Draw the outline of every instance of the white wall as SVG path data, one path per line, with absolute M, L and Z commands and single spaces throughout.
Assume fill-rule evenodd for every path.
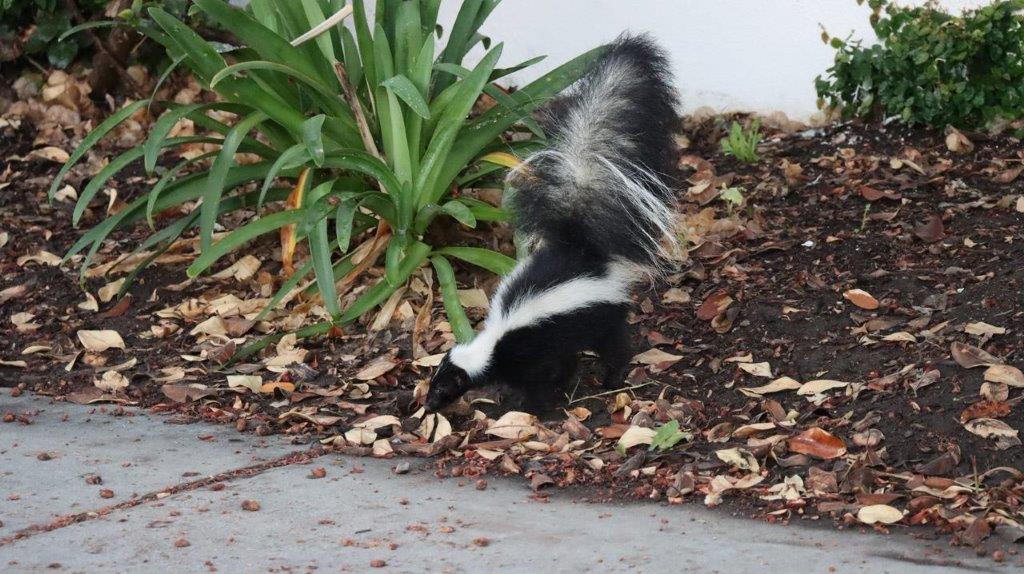
M 623 31 L 650 32 L 670 51 L 685 111 L 708 105 L 716 110 L 783 111 L 794 119 L 805 120 L 816 111 L 813 78 L 831 64 L 833 51 L 821 41 L 820 22 L 832 36 L 875 39 L 867 20 L 871 9 L 852 0 L 505 0 L 492 15 L 483 31 L 497 41 L 506 42 L 501 63 L 508 66 L 537 55 L 549 55 L 547 60 L 512 78 L 516 82 L 526 82 L 587 49 L 610 40 Z M 940 4 L 954 10 L 985 4 L 985 0 L 940 0 Z M 442 22 L 448 29 L 460 3 L 449 0 L 442 5 Z

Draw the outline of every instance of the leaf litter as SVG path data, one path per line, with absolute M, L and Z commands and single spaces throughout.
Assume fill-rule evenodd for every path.
M 442 415 L 425 415 L 420 407 L 432 367 L 455 341 L 427 272 L 412 279 L 407 301 L 320 340 L 283 339 L 260 355 L 224 369 L 222 358 L 266 333 L 291 331 L 328 316 L 319 301 L 300 292 L 263 314 L 282 277 L 272 241 L 261 239 L 213 275 L 185 282 L 183 269 L 195 255 L 195 242 L 186 238 L 172 246 L 122 294 L 122 281 L 149 254 L 126 256 L 131 232 L 116 232 L 99 254 L 98 271 L 87 273 L 85 294 L 77 287 L 76 262 L 61 264 L 60 256 L 80 233 L 68 226 L 70 203 L 43 200 L 58 148 L 66 153 L 83 134 L 78 125 L 29 120 L 34 103 L 6 112 L 0 174 L 0 203 L 3 207 L 0 299 L 9 341 L 0 352 L 4 375 L 38 392 L 84 403 L 134 404 L 186 420 L 208 420 L 259 433 L 287 433 L 345 453 L 367 456 L 436 456 L 439 476 L 522 475 L 542 495 L 550 487 L 599 486 L 616 495 L 678 503 L 733 504 L 772 523 L 816 516 L 880 527 L 929 525 L 979 545 L 992 532 L 1021 532 L 1024 453 L 1018 438 L 1024 415 L 1019 407 L 1024 318 L 1007 291 L 1018 292 L 1024 277 L 1015 262 L 1024 259 L 1022 192 L 1003 167 L 1016 146 L 1009 135 L 976 141 L 969 155 L 959 137 L 903 129 L 844 125 L 815 132 L 779 131 L 766 139 L 761 164 L 743 164 L 717 154 L 718 123 L 688 118 L 680 230 L 688 249 L 679 271 L 639 294 L 632 320 L 644 342 L 621 389 L 593 387 L 593 360 L 585 358 L 581 384 L 570 392 L 564 412 L 526 413 L 500 388 L 470 394 Z M 482 320 L 494 279 L 460 269 L 460 297 L 473 320 Z M 118 202 L 132 198 L 153 183 L 140 175 L 120 175 L 110 182 Z M 69 178 L 69 196 L 102 166 L 101 151 L 100 147 Z M 742 189 L 746 208 L 738 211 L 718 197 L 721 188 Z M 83 223 L 95 223 L 108 208 L 105 197 L 85 211 Z M 134 145 L 126 133 L 116 145 Z

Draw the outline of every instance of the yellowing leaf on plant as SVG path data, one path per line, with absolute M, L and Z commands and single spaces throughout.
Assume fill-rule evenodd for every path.
M 520 159 L 514 155 L 506 152 L 492 152 L 481 157 L 480 160 L 510 168 L 515 168 L 521 163 Z

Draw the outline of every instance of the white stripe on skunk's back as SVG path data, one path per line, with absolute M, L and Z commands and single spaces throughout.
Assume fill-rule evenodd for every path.
M 630 287 L 641 277 L 636 265 L 614 262 L 608 265 L 608 274 L 598 277 L 582 276 L 535 293 L 531 292 L 511 303 L 511 308 L 505 309 L 504 298 L 507 288 L 529 263 L 528 259 L 520 262 L 512 273 L 504 278 L 496 293 L 485 327 L 470 343 L 455 346 L 450 353 L 450 361 L 473 377 L 484 372 L 490 363 L 497 344 L 505 334 L 515 330 L 536 325 L 551 317 L 568 313 L 598 304 L 611 303 L 625 303 L 630 301 Z

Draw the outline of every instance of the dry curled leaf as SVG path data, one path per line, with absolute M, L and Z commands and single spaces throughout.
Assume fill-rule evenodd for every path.
M 1006 334 L 1006 329 L 983 322 L 973 322 L 965 325 L 964 330 L 966 333 L 980 336 L 990 336 Z
M 850 383 L 841 381 L 825 379 L 809 381 L 800 386 L 796 394 L 803 396 L 811 396 L 818 395 L 827 391 L 847 387 Z
M 839 438 L 818 427 L 813 427 L 790 439 L 787 443 L 790 451 L 811 456 L 819 459 L 828 460 L 843 456 L 847 451 L 845 443 Z
M 945 231 L 942 219 L 940 215 L 932 215 L 925 223 L 915 228 L 914 233 L 919 238 L 928 243 L 934 243 L 942 240 L 945 236 Z
M 857 514 L 857 519 L 864 524 L 874 524 L 878 523 L 885 524 L 893 524 L 903 519 L 903 512 L 891 506 L 883 504 L 877 504 L 862 507 Z
M 951 354 L 955 361 L 962 367 L 970 369 L 976 367 L 1001 364 L 1002 361 L 985 351 L 977 347 L 959 342 L 953 342 L 950 348 Z
M 742 363 L 736 364 L 740 369 L 747 373 L 757 377 L 772 378 L 771 364 L 767 362 L 760 362 L 758 363 Z
M 697 318 L 704 321 L 711 321 L 732 304 L 733 299 L 727 292 L 719 290 L 709 295 L 700 306 L 697 311 Z
M 999 383 L 1018 388 L 1024 387 L 1024 373 L 1018 368 L 1008 365 L 992 365 L 984 372 L 984 380 L 988 382 Z
M 760 396 L 766 394 L 799 389 L 803 386 L 797 381 L 789 377 L 783 376 L 772 381 L 768 384 L 756 387 L 740 388 L 740 392 L 748 396 Z
M 851 289 L 843 292 L 843 297 L 858 307 L 867 310 L 874 310 L 879 308 L 879 301 L 869 293 L 860 289 Z
M 527 413 L 515 411 L 509 411 L 488 426 L 486 433 L 501 438 L 517 440 L 522 440 L 534 436 L 537 431 L 535 424 L 537 420 L 535 416 Z
M 99 353 L 111 348 L 126 349 L 125 344 L 119 333 L 113 330 L 81 330 L 77 332 L 78 338 L 84 348 L 88 351 Z

